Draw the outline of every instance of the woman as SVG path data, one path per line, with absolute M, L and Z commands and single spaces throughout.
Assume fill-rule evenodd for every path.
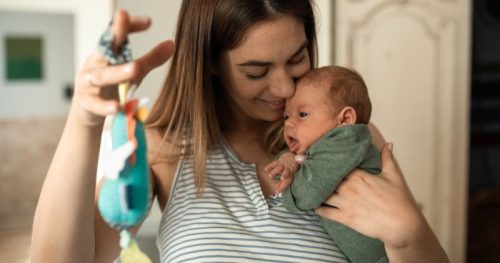
M 285 100 L 294 94 L 295 82 L 315 65 L 316 51 L 314 15 L 309 1 L 229 0 L 192 1 L 184 0 L 180 11 L 176 38 L 177 46 L 165 84 L 147 122 L 153 189 L 164 212 L 158 238 L 161 257 L 165 262 L 188 261 L 308 261 L 345 262 L 345 258 L 317 224 L 315 213 L 291 214 L 286 212 L 273 192 L 276 182 L 266 177 L 263 169 L 281 147 L 276 127 L 280 126 Z M 109 262 L 118 256 L 118 234 L 106 225 L 95 210 L 95 175 L 100 136 L 104 116 L 117 110 L 115 84 L 128 80 L 138 82 L 152 69 L 164 63 L 173 53 L 173 42 L 165 41 L 134 62 L 117 66 L 108 66 L 107 61 L 97 52 L 91 55 L 76 78 L 74 99 L 62 137 L 43 186 L 35 218 L 33 234 L 33 261 L 68 262 Z M 446 255 L 416 205 L 387 146 L 382 149 L 384 170 L 380 178 L 358 171 L 353 172 L 332 197 L 325 201 L 329 205 L 318 209 L 318 214 L 345 224 L 362 233 L 382 240 L 391 262 L 447 262 Z M 149 20 L 129 16 L 124 12 L 118 12 L 112 24 L 116 50 L 129 33 L 145 30 L 149 25 Z M 301 223 L 308 231 L 296 231 L 292 227 Z M 381 136 L 375 132 L 376 143 L 382 144 Z M 53 229 L 53 222 L 57 222 L 57 229 Z

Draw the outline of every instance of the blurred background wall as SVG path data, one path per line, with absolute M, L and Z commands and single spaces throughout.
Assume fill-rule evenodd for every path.
M 94 0 L 83 1 L 69 0 L 0 0 L 0 160 L 1 164 L 0 169 L 0 258 L 5 262 L 29 262 L 29 255 L 31 228 L 34 211 L 42 183 L 62 130 L 69 106 L 74 75 L 79 66 L 95 45 L 98 37 L 109 19 L 113 3 L 108 1 Z M 19 50 L 29 50 L 23 55 Z

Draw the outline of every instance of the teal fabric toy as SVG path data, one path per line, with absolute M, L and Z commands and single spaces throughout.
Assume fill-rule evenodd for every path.
M 146 142 L 143 123 L 137 120 L 134 133 L 137 144 L 135 151 L 128 159 L 116 180 L 106 178 L 100 190 L 98 201 L 98 205 L 101 215 L 106 222 L 117 229 L 127 229 L 135 226 L 143 220 L 149 209 L 149 173 L 146 152 Z M 111 130 L 112 145 L 112 149 L 116 150 L 123 146 L 129 141 L 127 119 L 126 113 L 120 110 L 113 118 Z
M 120 232 L 120 245 L 122 249 L 119 260 L 123 263 L 133 262 L 140 263 L 151 263 L 150 259 L 144 254 L 140 250 L 129 230 L 142 222 L 149 212 L 152 196 L 151 192 L 149 168 L 147 158 L 147 146 L 143 122 L 147 114 L 144 104 L 144 100 L 139 101 L 132 97 L 131 84 L 127 82 L 119 84 L 118 88 L 120 100 L 120 110 L 115 115 L 107 117 L 112 119 L 110 126 L 105 126 L 103 133 L 104 138 L 111 141 L 110 145 L 105 143 L 100 147 L 111 147 L 103 157 L 104 165 L 104 178 L 100 190 L 97 203 L 100 215 L 106 223 Z M 120 54 L 114 54 L 111 49 L 113 36 L 109 27 L 100 39 L 99 46 L 101 52 L 110 64 L 117 64 L 126 62 L 131 60 L 131 54 L 126 41 L 120 49 Z
M 145 255 L 141 253 L 136 243 L 128 230 L 141 223 L 148 213 L 151 203 L 150 175 L 147 160 L 147 147 L 143 123 L 141 119 L 144 118 L 144 109 L 137 110 L 138 100 L 134 99 L 127 102 L 123 108 L 113 117 L 111 126 L 108 132 L 111 139 L 112 150 L 109 158 L 105 158 L 106 166 L 104 181 L 99 192 L 98 203 L 98 208 L 102 218 L 112 227 L 120 231 L 120 245 L 122 249 L 121 262 L 151 262 Z M 126 84 L 121 84 L 119 88 L 124 90 Z M 142 261 L 138 261 L 137 256 L 143 257 Z M 126 260 L 132 257 L 137 258 L 133 260 Z

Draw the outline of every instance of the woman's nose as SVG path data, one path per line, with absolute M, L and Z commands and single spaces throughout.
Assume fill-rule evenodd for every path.
M 275 77 L 274 81 L 271 84 L 271 88 L 270 86 L 271 91 L 275 96 L 286 99 L 292 97 L 295 91 L 295 84 L 296 80 L 290 73 L 283 71 L 284 72 L 279 72 Z

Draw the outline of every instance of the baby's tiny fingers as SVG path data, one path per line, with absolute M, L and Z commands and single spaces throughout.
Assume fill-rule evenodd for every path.
M 290 177 L 283 179 L 283 176 L 278 184 L 276 192 L 279 193 L 283 192 L 291 183 L 291 179 Z
M 264 171 L 267 172 L 273 169 L 271 168 L 274 168 L 275 164 L 276 166 L 277 161 L 274 161 L 265 166 Z
M 271 171 L 271 173 L 270 171 L 271 176 L 277 175 L 282 173 L 281 172 L 284 170 L 284 166 L 280 163 L 278 163 Z

